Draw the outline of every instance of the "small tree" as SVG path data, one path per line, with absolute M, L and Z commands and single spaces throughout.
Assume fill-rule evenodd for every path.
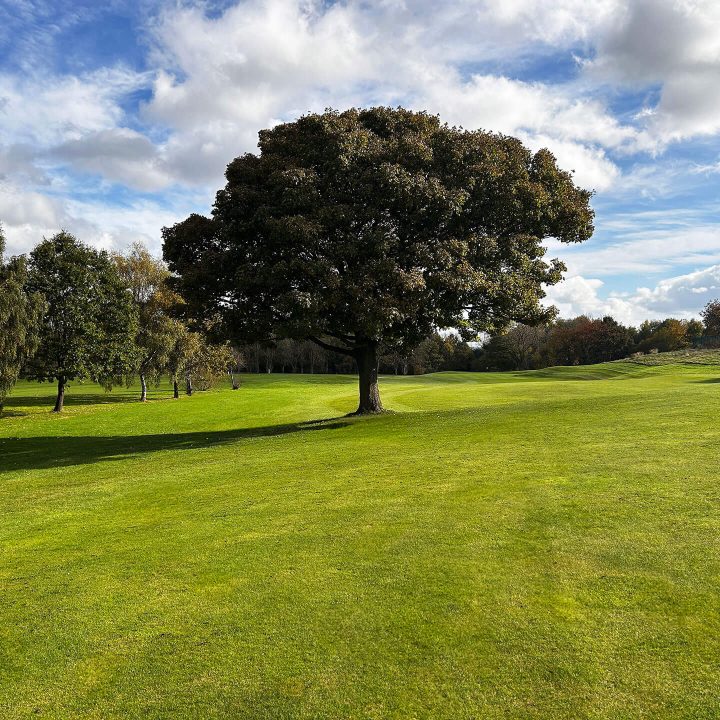
M 44 305 L 43 297 L 37 293 L 27 293 L 25 287 L 27 280 L 27 265 L 24 257 L 15 257 L 4 263 L 5 238 L 0 225 L 0 414 L 2 414 L 5 398 L 14 385 L 27 358 L 33 355 L 39 344 L 39 331 Z
M 133 301 L 108 254 L 87 247 L 65 231 L 45 240 L 31 252 L 27 285 L 29 293 L 40 293 L 45 299 L 47 308 L 41 330 L 39 350 L 28 367 L 28 376 L 43 380 L 57 380 L 57 395 L 54 412 L 62 412 L 67 382 L 77 378 L 90 378 L 109 387 L 115 379 L 124 377 L 135 362 L 134 339 L 137 327 L 137 319 Z
M 533 155 L 517 138 L 450 127 L 428 114 L 383 107 L 307 116 L 260 133 L 260 156 L 245 154 L 228 165 L 226 187 L 217 194 L 212 220 L 196 215 L 163 231 L 165 257 L 196 317 L 220 315 L 228 336 L 250 339 L 285 337 L 311 340 L 326 349 L 354 358 L 359 371 L 359 414 L 382 411 L 378 385 L 379 355 L 394 348 L 411 349 L 438 328 L 457 328 L 467 341 L 482 331 L 498 332 L 514 321 L 534 324 L 552 317 L 555 311 L 540 306 L 544 286 L 558 283 L 565 267 L 557 260 L 545 262 L 542 240 L 550 236 L 567 243 L 586 240 L 593 232 L 590 192 L 576 188 L 570 174 L 559 170 L 551 153 L 544 149 Z
M 153 257 L 144 245 L 136 242 L 127 255 L 117 254 L 112 256 L 126 287 L 130 290 L 138 313 L 138 326 L 135 342 L 137 348 L 136 365 L 132 370 L 140 377 L 141 389 L 141 401 L 147 401 L 147 380 L 150 379 L 157 384 L 161 375 L 169 370 L 170 355 L 181 332 L 180 322 L 171 315 L 172 310 L 181 302 L 181 298 L 168 287 L 167 281 L 170 275 L 162 261 Z
M 201 333 L 190 331 L 183 327 L 183 331 L 177 337 L 169 354 L 168 367 L 173 384 L 173 393 L 175 398 L 179 398 L 179 381 L 184 378 L 186 395 L 192 395 L 196 389 L 207 390 L 218 382 L 220 378 L 227 376 L 232 369 L 240 359 L 239 355 L 235 355 L 229 344 L 209 344 Z
M 199 352 L 191 360 L 190 373 L 195 379 L 197 389 L 203 391 L 211 388 L 224 378 L 227 378 L 230 370 L 236 364 L 230 344 L 213 344 L 202 341 L 199 347 Z
M 189 366 L 191 359 L 196 353 L 201 341 L 201 336 L 197 333 L 191 332 L 184 324 L 180 324 L 178 328 L 178 332 L 170 349 L 167 366 L 173 386 L 173 396 L 175 399 L 179 398 L 179 384 L 182 378 L 186 378 L 186 390 L 188 395 L 192 394 L 191 376 L 186 375 L 186 368 Z

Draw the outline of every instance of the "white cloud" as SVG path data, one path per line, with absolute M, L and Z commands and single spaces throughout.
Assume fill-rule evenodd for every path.
M 129 93 L 148 83 L 146 77 L 122 68 L 106 68 L 83 76 L 11 75 L 0 75 L 0 123 L 4 136 L 14 144 L 25 142 L 39 147 L 54 145 L 70 139 L 77 139 L 88 133 L 116 127 L 123 119 L 121 101 Z
M 547 289 L 546 303 L 556 305 L 562 317 L 573 317 L 583 314 L 595 317 L 610 315 L 620 322 L 636 325 L 647 319 L 662 319 L 671 316 L 681 319 L 699 317 L 701 309 L 710 301 L 720 297 L 720 264 L 686 274 L 661 280 L 653 288 L 641 287 L 631 293 L 620 295 L 612 292 L 606 297 L 601 297 L 600 292 L 604 284 L 601 280 L 575 276 L 569 277 L 560 284 Z
M 180 195 L 162 204 L 149 200 L 138 200 L 122 205 L 110 205 L 100 200 L 92 201 L 53 197 L 7 184 L 0 184 L 0 217 L 8 243 L 7 253 L 11 255 L 26 252 L 45 237 L 49 237 L 61 230 L 65 230 L 75 235 L 82 241 L 99 248 L 112 249 L 123 249 L 136 241 L 142 242 L 158 255 L 161 250 L 161 228 L 175 223 L 197 208 L 210 202 L 210 196 L 191 196 Z
M 49 151 L 51 156 L 72 164 L 75 168 L 100 175 L 110 180 L 122 183 L 143 190 L 155 190 L 166 186 L 171 183 L 171 177 L 164 168 L 160 150 L 147 137 L 135 131 L 124 128 L 114 128 L 88 133 L 77 139 L 71 139 Z
M 616 10 L 614 22 L 608 23 L 596 39 L 596 58 L 586 66 L 590 75 L 607 80 L 616 85 L 644 88 L 656 85 L 660 87 L 660 98 L 655 106 L 648 107 L 643 115 L 647 132 L 644 144 L 657 147 L 674 140 L 715 133 L 720 129 L 720 101 L 718 93 L 718 79 L 720 75 L 720 5 L 716 0 L 625 0 Z
M 517 42 L 518 36 L 509 30 L 514 21 L 523 23 L 527 7 L 509 15 L 496 3 L 459 2 L 453 5 L 386 3 L 372 9 L 358 3 L 336 4 L 328 8 L 320 3 L 285 0 L 251 0 L 230 9 L 219 18 L 208 18 L 197 8 L 168 11 L 155 30 L 155 60 L 163 68 L 155 79 L 152 97 L 143 110 L 148 119 L 168 125 L 175 130 L 166 149 L 167 166 L 184 182 L 221 182 L 221 172 L 232 157 L 255 148 L 257 130 L 309 110 L 381 103 L 427 109 L 454 124 L 522 135 L 535 149 L 546 144 L 560 157 L 574 163 L 578 182 L 600 189 L 607 188 L 619 172 L 603 148 L 631 147 L 638 142 L 636 129 L 621 125 L 599 101 L 577 96 L 577 89 L 523 82 L 489 74 L 462 75 L 456 65 L 460 45 L 466 62 L 476 56 L 483 37 L 499 39 L 493 28 L 507 32 L 507 41 Z M 582 4 L 565 2 L 559 12 L 564 20 L 548 24 L 574 36 L 571 8 L 579 9 Z M 498 20 L 487 28 L 491 15 Z
M 693 212 L 668 211 L 661 213 L 639 213 L 632 216 L 605 223 L 607 229 L 613 227 L 623 231 L 621 241 L 612 241 L 598 247 L 591 245 L 577 247 L 548 243 L 552 255 L 558 255 L 566 264 L 571 275 L 600 276 L 631 274 L 645 275 L 666 272 L 674 266 L 695 266 L 720 262 L 720 225 L 695 225 Z M 639 229 L 643 222 L 649 226 L 655 225 L 655 229 Z
M 558 285 L 547 288 L 546 305 L 555 305 L 558 309 L 561 317 L 568 318 L 584 315 L 592 317 L 602 317 L 608 315 L 625 324 L 636 324 L 649 317 L 648 312 L 645 308 L 636 307 L 632 301 L 616 297 L 601 298 L 599 292 L 604 284 L 602 280 L 577 276 L 568 277 Z

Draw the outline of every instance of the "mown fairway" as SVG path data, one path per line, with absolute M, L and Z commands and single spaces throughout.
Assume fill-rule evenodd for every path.
M 10 399 L 0 424 L 0 718 L 21 718 L 718 718 L 720 711 L 720 367 L 614 365 L 499 375 L 449 373 L 413 378 L 383 378 L 383 402 L 396 413 L 361 420 L 342 417 L 357 405 L 355 377 L 251 376 L 240 391 L 220 390 L 171 401 L 166 387 L 143 406 L 125 389 L 106 396 L 97 387 L 70 387 L 65 416 L 51 416 L 53 387 L 21 384 Z

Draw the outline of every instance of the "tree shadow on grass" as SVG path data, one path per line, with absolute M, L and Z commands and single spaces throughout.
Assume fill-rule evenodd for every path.
M 105 404 L 140 402 L 140 390 L 134 390 L 72 394 L 68 392 L 65 397 L 64 403 L 65 407 Z M 5 401 L 5 409 L 9 415 L 13 408 L 36 407 L 47 407 L 49 412 L 53 409 L 56 398 L 55 389 L 52 392 L 44 395 L 9 395 Z M 150 389 L 150 400 L 165 399 L 165 396 L 155 397 Z M 168 391 L 166 399 L 172 399 L 172 391 Z M 13 414 L 20 415 L 25 413 L 15 411 Z
M 720 377 L 716 377 L 718 378 L 711 378 L 700 380 L 695 381 L 696 383 L 703 384 L 716 384 L 720 383 Z
M 181 433 L 153 434 L 133 436 L 47 436 L 20 438 L 0 438 L 0 474 L 11 471 L 43 469 L 93 463 L 102 461 L 119 460 L 147 453 L 170 450 L 178 451 L 205 448 L 256 438 L 270 437 L 300 432 L 335 430 L 350 426 L 351 422 L 328 419 L 299 423 L 219 431 L 204 431 Z

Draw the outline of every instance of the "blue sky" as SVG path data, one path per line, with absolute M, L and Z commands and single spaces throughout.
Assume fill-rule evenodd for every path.
M 609 313 L 626 322 L 666 316 L 692 317 L 720 290 L 720 2 L 703 0 L 404 0 L 245 0 L 238 2 L 0 0 L 0 214 L 11 253 L 25 252 L 43 237 L 64 228 L 96 246 L 122 249 L 137 239 L 159 252 L 161 228 L 195 211 L 208 212 L 226 165 L 235 155 L 255 149 L 258 130 L 309 111 L 376 104 L 402 105 L 435 112 L 450 123 L 516 134 L 532 148 L 549 147 L 581 185 L 595 190 L 596 234 L 588 243 L 568 248 L 549 241 L 549 253 L 567 262 L 567 279 L 548 294 L 564 315 Z

